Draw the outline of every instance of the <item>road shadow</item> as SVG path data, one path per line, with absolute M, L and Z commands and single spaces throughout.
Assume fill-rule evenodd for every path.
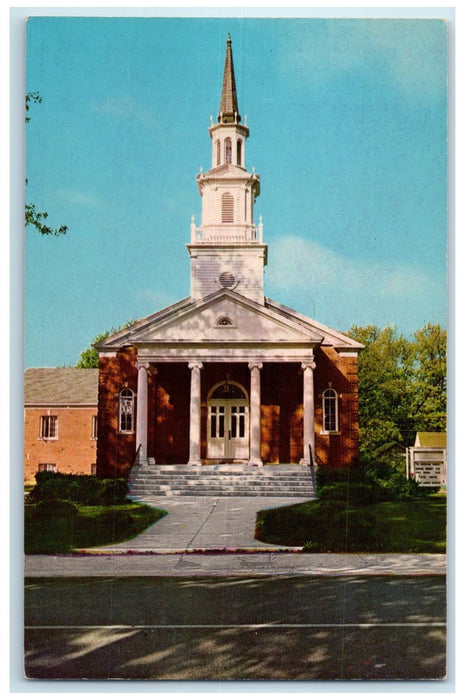
M 34 579 L 26 582 L 25 668 L 27 677 L 55 679 L 224 680 L 334 680 L 357 679 L 375 680 L 440 679 L 446 674 L 445 586 L 444 577 L 271 577 L 189 578 Z

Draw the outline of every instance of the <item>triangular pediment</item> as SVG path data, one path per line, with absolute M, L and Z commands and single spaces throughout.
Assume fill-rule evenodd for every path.
M 229 290 L 221 290 L 207 298 L 177 310 L 163 318 L 155 318 L 143 327 L 136 329 L 129 339 L 134 344 L 142 344 L 162 342 L 216 343 L 221 342 L 237 344 L 255 342 L 278 343 L 304 343 L 319 344 L 323 337 L 289 318 L 281 316 L 265 306 L 256 303 L 243 296 Z
M 231 163 L 224 163 L 214 168 L 203 174 L 203 178 L 207 179 L 211 177 L 238 177 L 236 176 L 245 177 L 250 177 L 250 173 L 247 172 L 245 168 L 236 165 Z
M 312 319 L 270 299 L 265 299 L 265 304 L 259 304 L 231 290 L 223 289 L 199 301 L 193 301 L 188 298 L 162 310 L 107 338 L 96 346 L 100 351 L 113 350 L 129 345 L 144 346 L 183 343 L 199 346 L 206 344 L 240 345 L 249 343 L 256 344 L 300 344 L 312 347 L 319 345 L 330 345 L 339 351 L 359 351 L 363 346 L 350 338 Z

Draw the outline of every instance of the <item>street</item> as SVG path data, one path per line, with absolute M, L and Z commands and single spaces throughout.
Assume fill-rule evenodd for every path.
M 162 576 L 74 578 L 27 578 L 25 588 L 25 667 L 27 677 L 39 679 L 273 680 L 397 680 L 440 679 L 446 675 L 446 582 L 444 576 L 242 576 L 188 577 Z

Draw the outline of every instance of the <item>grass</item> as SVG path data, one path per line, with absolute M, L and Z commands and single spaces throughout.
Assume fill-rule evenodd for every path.
M 130 540 L 165 515 L 166 511 L 128 500 L 126 504 L 111 506 L 88 506 L 67 504 L 67 508 L 56 508 L 54 513 L 53 505 L 44 509 L 41 504 L 27 505 L 25 509 L 25 521 L 24 542 L 26 554 L 56 554 L 69 553 L 76 549 L 107 545 Z
M 305 551 L 320 552 L 444 553 L 446 549 L 446 497 L 442 494 L 428 497 L 401 501 L 390 501 L 348 508 L 343 502 L 317 500 L 291 506 L 261 511 L 257 515 L 255 537 L 261 541 L 274 544 L 305 547 Z

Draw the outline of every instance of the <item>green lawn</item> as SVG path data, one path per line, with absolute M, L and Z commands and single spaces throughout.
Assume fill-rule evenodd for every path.
M 101 546 L 130 540 L 165 515 L 166 511 L 143 504 L 128 501 L 126 504 L 111 506 L 92 506 L 65 504 L 65 507 L 53 509 L 53 504 L 48 509 L 39 504 L 25 506 L 25 527 L 24 542 L 26 555 L 44 553 L 49 554 L 68 553 L 79 548 Z
M 304 546 L 308 552 L 356 552 L 441 553 L 446 552 L 446 497 L 442 494 L 425 498 L 391 502 L 381 502 L 365 506 L 348 507 L 342 502 L 318 500 L 292 506 L 261 511 L 257 515 L 255 538 L 264 542 L 292 546 Z

